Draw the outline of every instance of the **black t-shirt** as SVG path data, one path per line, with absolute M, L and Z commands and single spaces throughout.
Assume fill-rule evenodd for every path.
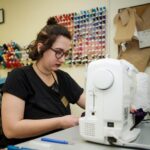
M 33 69 L 33 67 L 31 66 L 26 66 L 24 67 L 15 69 L 9 73 L 5 83 L 2 90 L 3 93 L 7 92 L 16 96 L 20 98 L 25 101 L 25 105 L 24 118 L 27 119 L 44 119 L 49 118 L 58 117 L 71 114 L 69 102 L 73 104 L 76 103 L 79 99 L 80 95 L 83 93 L 83 89 L 73 80 L 69 74 L 61 70 L 59 70 L 55 71 L 56 75 L 57 75 L 58 83 L 55 81 L 53 85 L 49 87 L 43 82 Z M 5 141 L 6 139 L 8 144 L 15 144 L 24 141 L 28 140 L 30 138 L 24 139 L 7 139 L 5 136 Z M 51 133 L 55 131 L 51 131 L 46 134 Z

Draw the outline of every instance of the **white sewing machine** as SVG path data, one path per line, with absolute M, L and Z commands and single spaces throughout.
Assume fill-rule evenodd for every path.
M 80 135 L 86 140 L 109 145 L 112 141 L 118 144 L 122 141 L 126 142 L 130 142 L 136 139 L 140 132 L 140 129 L 135 128 L 132 130 L 129 129 L 134 125 L 134 120 L 132 115 L 130 112 L 132 101 L 134 99 L 135 87 L 136 89 L 135 80 L 135 76 L 138 72 L 134 66 L 125 61 L 121 60 L 111 59 L 107 58 L 92 62 L 89 64 L 87 72 L 86 95 L 86 105 L 85 116 L 80 118 L 79 124 L 80 130 Z

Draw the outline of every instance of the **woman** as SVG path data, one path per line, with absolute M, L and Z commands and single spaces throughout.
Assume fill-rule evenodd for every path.
M 2 123 L 4 135 L 2 142 L 4 144 L 0 147 L 5 147 L 9 144 L 16 144 L 30 139 L 57 131 L 63 129 L 67 128 L 72 127 L 78 124 L 79 118 L 71 115 L 69 103 L 77 103 L 80 107 L 85 108 L 85 98 L 83 93 L 83 89 L 65 72 L 58 69 L 63 64 L 68 53 L 71 45 L 71 36 L 69 32 L 65 27 L 58 24 L 54 19 L 55 18 L 51 18 L 47 21 L 47 25 L 41 30 L 37 36 L 37 38 L 31 48 L 32 50 L 29 55 L 32 60 L 35 60 L 35 64 L 16 69 L 9 73 L 5 84 L 3 88 L 2 107 Z

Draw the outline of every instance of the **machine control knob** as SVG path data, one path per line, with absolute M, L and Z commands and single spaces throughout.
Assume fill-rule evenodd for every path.
M 96 71 L 94 75 L 94 83 L 95 87 L 101 90 L 106 90 L 110 88 L 113 84 L 114 80 L 114 76 L 112 72 L 110 70 L 106 69 L 100 69 Z

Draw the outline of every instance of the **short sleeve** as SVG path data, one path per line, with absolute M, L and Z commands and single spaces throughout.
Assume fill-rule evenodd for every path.
M 24 100 L 26 99 L 29 93 L 29 91 L 26 78 L 24 73 L 21 69 L 17 68 L 19 69 L 15 69 L 8 73 L 8 75 L 5 83 L 2 89 L 3 94 L 4 93 L 6 92 L 16 96 Z
M 61 71 L 61 75 L 57 77 L 62 78 L 60 79 L 59 80 L 60 84 L 60 88 L 64 91 L 66 97 L 69 101 L 70 102 L 74 104 L 75 103 L 79 100 L 80 97 L 84 90 L 79 85 L 68 73 Z

